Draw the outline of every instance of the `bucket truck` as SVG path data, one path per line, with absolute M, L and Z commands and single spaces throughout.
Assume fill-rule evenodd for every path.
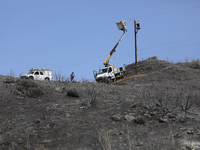
M 96 82 L 100 83 L 98 82 L 110 83 L 122 78 L 124 78 L 127 74 L 125 68 L 125 66 L 116 68 L 113 66 L 109 64 L 109 60 L 113 54 L 115 51 L 116 53 L 116 49 L 118 45 L 127 31 L 126 28 L 126 21 L 124 20 L 116 23 L 118 27 L 118 29 L 123 31 L 123 35 L 121 37 L 118 41 L 117 43 L 111 51 L 106 59 L 103 63 L 105 66 L 104 68 L 100 68 L 98 72 L 95 69 L 93 72 L 94 77 L 96 81 Z

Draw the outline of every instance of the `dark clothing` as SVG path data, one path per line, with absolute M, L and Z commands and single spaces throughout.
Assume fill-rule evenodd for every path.
M 73 73 L 71 73 L 70 77 L 71 75 L 71 81 L 74 81 L 75 74 Z

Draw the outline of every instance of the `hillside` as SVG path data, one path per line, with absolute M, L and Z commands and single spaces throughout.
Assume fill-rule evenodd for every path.
M 50 82 L 26 80 L 12 77 L 0 76 L 0 149 L 3 150 L 131 150 L 135 149 L 142 150 L 176 150 L 181 149 L 196 150 L 200 149 L 200 76 L 200 67 L 199 62 L 175 64 L 159 60 L 145 60 L 138 62 L 138 74 L 148 74 L 145 76 L 141 76 L 129 78 L 123 80 L 109 85 L 86 82 L 71 82 L 67 81 L 63 82 L 54 81 Z M 126 68 L 130 76 L 135 75 L 135 68 L 134 64 L 130 64 Z

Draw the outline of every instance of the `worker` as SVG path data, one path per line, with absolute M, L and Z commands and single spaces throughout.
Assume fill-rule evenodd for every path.
M 71 81 L 75 81 L 74 80 L 75 75 L 73 71 L 70 76 L 71 76 Z

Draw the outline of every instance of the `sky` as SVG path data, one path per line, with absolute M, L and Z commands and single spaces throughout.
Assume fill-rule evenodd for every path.
M 131 64 L 135 62 L 135 42 L 133 21 L 135 20 L 140 22 L 141 29 L 137 33 L 137 49 L 138 51 L 137 60 L 140 61 L 156 55 L 159 60 L 167 60 L 173 62 L 183 62 L 188 59 L 189 61 L 200 58 L 200 0 L 113 0 L 16 0 L 0 0 L 0 75 L 14 75 L 18 77 L 22 74 L 28 73 L 30 68 L 45 68 L 52 69 L 54 75 L 56 73 L 68 78 L 73 70 L 76 76 L 74 80 L 79 81 L 84 79 L 93 80 L 93 70 L 98 70 L 104 66 L 103 63 L 111 51 L 122 35 L 124 31 L 118 30 L 116 23 L 125 19 L 127 26 L 127 31 L 123 38 L 116 49 L 109 62 L 113 66 L 118 67 Z

